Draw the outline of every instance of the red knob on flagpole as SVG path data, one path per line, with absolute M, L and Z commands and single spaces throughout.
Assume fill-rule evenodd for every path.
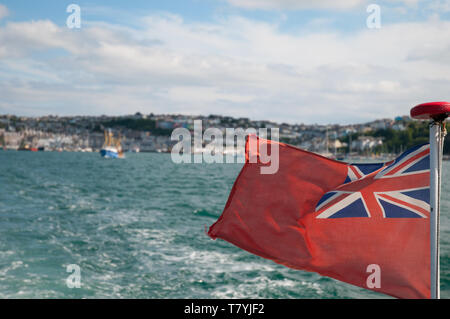
M 436 121 L 442 121 L 446 119 L 450 114 L 450 102 L 431 102 L 427 103 L 420 104 L 411 109 L 410 113 L 412 118 L 419 119 L 432 119 Z

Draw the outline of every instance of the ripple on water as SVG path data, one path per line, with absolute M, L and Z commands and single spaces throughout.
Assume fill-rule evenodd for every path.
M 242 165 L 174 165 L 167 154 L 130 154 L 124 161 L 103 161 L 97 154 L 0 152 L 0 185 L 8 185 L 8 192 L 0 192 L 0 224 L 2 228 L 0 239 L 0 298 L 380 298 L 380 295 L 311 273 L 290 269 L 250 254 L 224 241 L 212 241 L 204 232 L 204 227 L 209 226 L 220 216 L 234 181 Z M 450 197 L 450 162 L 445 162 L 443 180 L 441 274 L 442 297 L 450 297 Z M 68 289 L 65 281 L 68 275 L 66 266 L 74 263 L 81 267 L 82 289 Z

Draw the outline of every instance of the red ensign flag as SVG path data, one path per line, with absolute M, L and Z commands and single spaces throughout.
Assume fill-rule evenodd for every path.
M 268 165 L 259 160 L 251 161 L 252 156 L 260 158 L 247 141 L 246 162 L 234 185 L 222 215 L 210 228 L 208 234 L 213 239 L 220 238 L 252 253 L 292 268 L 310 271 L 361 287 L 401 298 L 430 298 L 429 173 L 429 144 L 421 145 L 410 149 L 391 162 L 376 164 L 349 164 L 329 159 L 291 146 L 258 138 L 259 150 L 263 146 L 269 149 L 277 143 L 279 155 L 279 168 L 275 174 L 261 174 L 260 168 Z

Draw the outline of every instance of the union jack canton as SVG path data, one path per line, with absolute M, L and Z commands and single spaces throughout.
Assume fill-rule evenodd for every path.
M 409 149 L 393 161 L 387 163 L 371 164 L 349 164 L 347 177 L 343 184 L 323 196 L 318 203 L 315 210 L 319 219 L 336 218 L 429 218 L 430 212 L 430 187 L 429 173 L 430 169 L 429 144 L 425 144 Z

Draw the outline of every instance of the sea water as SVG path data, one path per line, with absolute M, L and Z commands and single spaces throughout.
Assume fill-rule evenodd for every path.
M 386 296 L 311 273 L 290 269 L 246 252 L 222 240 L 213 241 L 205 233 L 205 227 L 214 223 L 221 214 L 234 181 L 243 164 L 173 164 L 169 154 L 128 154 L 125 160 L 106 160 L 94 153 L 65 153 L 0 151 L 0 298 L 386 298 Z M 441 294 L 443 298 L 450 298 L 450 162 L 444 162 L 441 207 Z M 79 267 L 79 288 L 69 288 L 74 274 L 70 264 Z

